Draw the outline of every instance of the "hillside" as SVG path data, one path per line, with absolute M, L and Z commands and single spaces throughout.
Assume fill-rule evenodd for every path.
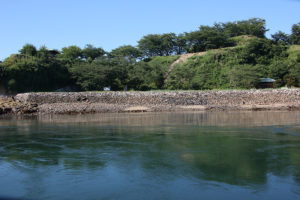
M 264 39 L 262 39 L 252 36 L 239 36 L 231 39 L 236 42 L 236 46 L 211 50 L 199 53 L 191 53 L 182 55 L 173 63 L 170 66 L 166 76 L 164 88 L 169 89 L 192 89 L 197 90 L 239 88 L 254 88 L 261 77 L 266 77 L 274 78 L 276 80 L 275 87 L 290 86 L 298 86 L 300 75 L 300 45 L 282 46 L 277 46 Z
M 220 23 L 209 26 L 200 25 L 195 31 L 180 33 L 149 34 L 142 37 L 138 42 L 138 46 L 124 45 L 108 52 L 100 47 L 95 47 L 89 44 L 82 48 L 75 45 L 64 47 L 60 50 L 50 49 L 44 46 L 37 49 L 33 44 L 27 44 L 20 48 L 19 53 L 13 54 L 0 63 L 0 90 L 9 93 L 48 91 L 100 91 L 104 88 L 109 88 L 114 91 L 131 90 L 143 91 L 150 90 L 201 90 L 224 89 L 247 89 L 257 87 L 260 79 L 268 77 L 276 80 L 275 87 L 300 87 L 300 23 L 294 24 L 290 35 L 280 32 L 273 34 L 270 39 L 265 37 L 267 30 L 265 19 L 253 18 L 248 20 Z

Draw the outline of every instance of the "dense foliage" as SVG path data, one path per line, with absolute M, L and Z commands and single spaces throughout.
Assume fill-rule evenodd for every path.
M 280 31 L 272 35 L 270 40 L 265 37 L 266 29 L 265 20 L 254 18 L 248 20 L 224 23 L 217 23 L 212 26 L 200 26 L 198 30 L 177 34 L 173 33 L 161 34 L 150 34 L 143 37 L 138 41 L 137 47 L 127 45 L 121 46 L 108 52 L 99 47 L 95 47 L 89 44 L 82 48 L 75 46 L 64 47 L 61 51 L 48 49 L 44 47 L 37 49 L 33 44 L 26 44 L 20 49 L 18 54 L 13 54 L 0 63 L 0 85 L 4 86 L 8 92 L 47 91 L 53 91 L 63 88 L 71 88 L 84 91 L 101 90 L 105 87 L 109 87 L 113 90 L 122 90 L 126 89 L 133 90 L 172 89 L 206 89 L 251 88 L 256 87 L 260 78 L 267 77 L 275 79 L 277 88 L 285 85 L 300 87 L 300 23 L 293 25 L 289 35 Z M 181 55 L 188 53 L 195 54 L 186 60 L 172 65 Z M 195 52 L 202 52 L 201 55 Z

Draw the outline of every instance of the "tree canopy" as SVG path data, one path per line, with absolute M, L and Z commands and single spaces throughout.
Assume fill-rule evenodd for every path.
M 300 42 L 300 23 L 296 24 L 295 23 L 292 27 L 292 33 L 290 37 L 292 45 L 293 44 L 298 44 L 299 46 Z
M 168 56 L 173 54 L 176 41 L 176 35 L 173 33 L 169 33 L 165 34 L 150 34 L 145 36 L 140 40 L 138 41 L 138 45 L 139 49 L 143 52 L 143 55 L 148 57 L 159 56 Z
M 35 56 L 37 54 L 37 50 L 35 46 L 31 44 L 27 44 L 23 46 L 22 49 L 19 50 L 20 54 L 28 56 Z

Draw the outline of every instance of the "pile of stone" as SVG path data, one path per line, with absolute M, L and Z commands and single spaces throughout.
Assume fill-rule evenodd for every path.
M 86 102 L 95 103 L 118 104 L 143 105 L 147 104 L 156 105 L 216 105 L 220 106 L 227 105 L 251 105 L 255 104 L 259 105 L 287 103 L 300 103 L 300 89 L 274 89 L 272 90 L 239 90 L 217 91 L 185 91 L 163 92 L 88 92 L 80 92 L 44 93 L 28 93 L 16 95 L 15 99 L 19 101 L 19 102 L 43 104 L 48 103 L 71 103 Z
M 25 103 L 17 101 L 12 97 L 0 97 L 0 114 L 30 114 L 37 113 L 38 111 L 38 105 L 34 103 Z
M 36 112 L 43 113 L 81 113 L 104 112 L 135 112 L 189 110 L 300 110 L 300 89 L 268 89 L 266 90 L 235 90 L 213 91 L 175 91 L 163 92 L 159 91 L 141 92 L 65 92 L 43 93 L 29 93 L 19 94 L 14 97 L 14 102 L 19 104 L 12 109 L 19 113 L 32 113 Z

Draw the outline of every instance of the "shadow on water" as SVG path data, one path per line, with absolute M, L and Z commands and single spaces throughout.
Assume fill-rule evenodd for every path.
M 257 190 L 268 187 L 270 175 L 284 179 L 291 177 L 296 184 L 300 185 L 300 112 L 260 112 L 204 113 L 190 112 L 188 113 L 159 113 L 137 114 L 113 114 L 70 116 L 41 116 L 35 119 L 28 119 L 0 120 L 0 168 L 8 171 L 12 170 L 29 179 L 24 179 L 26 184 L 34 185 L 36 190 L 45 193 L 46 182 L 61 180 L 57 177 L 48 180 L 47 173 L 55 171 L 58 176 L 72 175 L 79 182 L 87 176 L 94 173 L 114 174 L 116 170 L 120 174 L 126 173 L 132 182 L 136 181 L 140 184 L 150 184 L 144 179 L 150 180 L 155 178 L 155 183 L 176 182 L 179 178 L 199 184 L 225 184 L 250 188 Z M 114 181 L 123 182 L 118 178 Z M 123 180 L 124 184 L 129 180 Z M 4 184 L 0 179 L 0 184 Z

